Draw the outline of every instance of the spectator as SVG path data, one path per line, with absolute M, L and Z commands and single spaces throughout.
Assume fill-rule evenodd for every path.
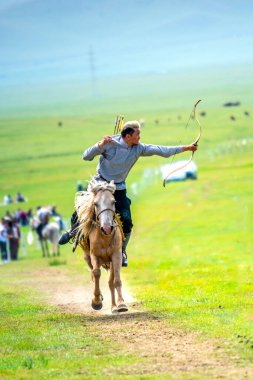
M 1 256 L 3 263 L 4 263 L 8 262 L 7 245 L 7 232 L 6 223 L 4 219 L 5 218 L 3 218 L 0 223 L 0 246 Z
M 7 224 L 7 236 L 9 240 L 9 244 L 10 254 L 11 260 L 17 260 L 18 258 L 18 254 L 20 238 L 21 234 L 20 235 L 20 230 L 18 226 L 17 220 L 15 218 L 13 219 L 8 218 L 10 217 L 6 217 L 4 218 Z
M 9 193 L 8 195 L 5 195 L 4 198 L 4 204 L 7 205 L 12 203 L 13 202 L 11 197 Z
M 14 213 L 14 219 L 15 217 L 18 221 L 19 222 L 20 222 L 19 217 L 20 219 L 20 209 L 17 209 Z
M 57 210 L 55 205 L 51 207 L 51 214 L 53 218 L 59 225 L 60 230 L 66 229 L 66 227 L 61 215 Z
M 12 220 L 12 215 L 7 209 L 5 216 L 5 218 L 8 218 Z
M 33 211 L 30 207 L 30 210 L 29 208 L 26 214 L 28 221 L 28 223 L 31 221 L 29 220 L 33 218 Z
M 82 181 L 79 180 L 77 183 L 77 192 L 80 192 L 84 190 L 83 188 Z
M 21 210 L 19 212 L 19 222 L 21 226 L 25 226 L 29 224 L 28 218 L 27 217 L 27 213 L 26 215 L 25 211 Z
M 59 216 L 61 215 L 57 212 L 55 204 L 53 207 L 52 205 L 51 211 L 51 215 L 54 216 Z
M 25 200 L 21 193 L 19 191 L 16 196 L 16 202 L 25 202 Z

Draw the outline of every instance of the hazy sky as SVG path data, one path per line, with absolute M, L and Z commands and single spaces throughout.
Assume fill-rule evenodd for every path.
M 21 0 L 0 0 L 0 81 L 2 85 L 71 80 L 90 77 L 94 74 L 98 77 L 122 73 L 168 72 L 177 69 L 185 70 L 192 67 L 213 66 L 223 64 L 229 65 L 253 63 L 253 0 L 247 0 L 172 0 Z

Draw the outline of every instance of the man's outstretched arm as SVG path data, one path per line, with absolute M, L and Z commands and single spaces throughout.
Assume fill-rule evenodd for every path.
M 111 136 L 104 136 L 101 141 L 100 141 L 93 146 L 87 149 L 83 152 L 83 157 L 82 155 L 83 160 L 91 161 L 98 155 L 102 154 L 105 150 L 105 146 L 112 141 L 112 140 Z
M 197 146 L 193 144 L 189 145 L 175 146 L 168 146 L 156 145 L 142 144 L 142 151 L 141 155 L 144 156 L 149 156 L 156 155 L 161 156 L 167 158 L 173 155 L 187 151 L 195 151 L 197 150 Z

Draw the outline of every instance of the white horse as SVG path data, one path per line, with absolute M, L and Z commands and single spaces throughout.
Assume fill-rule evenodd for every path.
M 60 249 L 58 243 L 60 236 L 60 228 L 59 223 L 55 222 L 51 222 L 45 225 L 42 230 L 42 235 L 43 239 L 42 240 L 37 231 L 37 228 L 40 223 L 39 219 L 37 217 L 33 217 L 30 222 L 30 225 L 33 230 L 36 230 L 38 238 L 42 250 L 42 254 L 44 258 L 46 256 L 50 256 L 48 244 L 48 240 L 51 243 L 52 247 L 52 252 L 53 256 L 57 255 L 58 257 L 60 254 Z

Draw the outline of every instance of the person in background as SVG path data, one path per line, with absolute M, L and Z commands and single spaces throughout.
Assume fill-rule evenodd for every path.
M 21 226 L 25 226 L 29 224 L 29 223 L 26 212 L 24 210 L 20 210 L 19 213 L 19 222 Z
M 21 234 L 20 235 L 20 230 L 19 228 L 17 219 L 14 218 L 12 219 L 5 217 L 5 220 L 7 224 L 7 237 L 9 241 L 9 247 L 11 260 L 16 260 L 18 259 L 18 255 L 20 238 Z
M 38 206 L 37 211 L 37 215 L 39 222 L 39 223 L 36 229 L 38 235 L 40 240 L 44 239 L 43 238 L 42 233 L 43 228 L 49 223 L 49 221 L 51 214 L 49 207 L 44 207 Z
M 7 205 L 13 203 L 12 199 L 10 195 L 11 194 L 8 194 L 4 196 L 4 204 Z
M 12 220 L 13 217 L 11 213 L 9 213 L 11 212 L 7 210 L 5 216 L 5 218 L 8 218 Z
M 25 202 L 25 200 L 21 193 L 19 191 L 16 196 L 16 202 Z
M 77 187 L 76 191 L 79 192 L 83 191 L 84 189 L 82 183 L 83 182 L 79 180 L 77 183 Z
M 58 212 L 55 205 L 51 207 L 51 214 L 54 219 L 59 225 L 60 231 L 61 231 L 66 228 L 65 225 L 65 224 L 60 213 L 58 213 Z
M 30 221 L 33 217 L 33 211 L 31 207 L 29 210 L 28 208 L 28 212 L 27 210 L 26 214 L 28 221 L 28 225 Z
M 7 234 L 6 221 L 2 217 L 0 224 L 0 246 L 1 256 L 3 263 L 7 263 L 8 262 L 7 245 Z
M 51 215 L 54 216 L 60 216 L 60 215 L 57 211 L 57 209 L 55 205 L 54 204 L 51 208 Z

